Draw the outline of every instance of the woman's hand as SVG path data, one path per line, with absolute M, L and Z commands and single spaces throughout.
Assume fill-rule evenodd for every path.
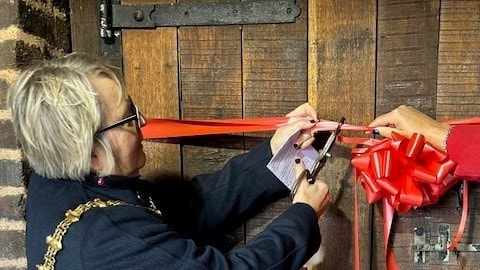
M 301 134 L 297 139 L 292 147 L 298 148 L 302 149 L 312 144 L 314 140 L 313 134 L 307 130 L 315 126 L 315 124 L 319 121 L 316 112 L 312 106 L 308 103 L 304 103 L 285 116 L 290 118 L 287 124 L 279 127 L 271 139 L 270 144 L 273 155 L 275 155 L 280 149 L 283 144 L 289 139 L 291 135 L 295 133 L 296 131 L 301 130 Z
M 445 124 L 440 123 L 431 118 L 419 111 L 409 106 L 402 105 L 385 114 L 378 117 L 368 125 L 371 127 L 375 127 L 375 130 L 382 136 L 391 138 L 392 131 L 400 134 L 406 137 L 411 137 L 415 133 L 419 133 L 423 135 L 427 141 L 437 148 L 444 149 L 445 139 L 450 128 L 450 126 Z
M 307 176 L 303 171 L 305 170 L 305 166 L 303 162 L 299 157 L 295 161 L 295 166 L 296 178 L 300 177 L 303 172 L 303 178 L 299 179 L 300 183 L 298 184 L 298 188 L 295 194 L 293 199 L 293 203 L 304 203 L 310 205 L 314 210 L 318 218 L 324 213 L 330 201 L 329 189 L 327 184 L 322 180 L 318 179 L 318 175 L 314 183 L 311 184 L 307 182 Z

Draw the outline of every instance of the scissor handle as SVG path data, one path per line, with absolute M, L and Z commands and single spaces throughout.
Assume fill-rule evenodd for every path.
M 314 169 L 313 169 L 311 173 L 308 169 L 307 172 L 307 181 L 309 184 L 313 184 L 314 183 L 317 176 L 321 169 L 325 163 L 326 159 L 326 157 L 321 161 L 323 162 L 317 164 L 320 164 Z
M 305 175 L 309 173 L 310 172 L 306 169 L 304 170 L 303 170 L 301 174 L 297 177 L 293 187 L 292 188 L 290 194 L 291 198 L 293 199 L 297 191 L 301 181 Z

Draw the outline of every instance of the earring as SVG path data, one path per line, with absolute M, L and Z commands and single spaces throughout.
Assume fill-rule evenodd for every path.
M 104 178 L 99 176 L 98 177 L 99 173 L 97 171 L 97 183 L 99 186 L 103 186 L 105 182 Z

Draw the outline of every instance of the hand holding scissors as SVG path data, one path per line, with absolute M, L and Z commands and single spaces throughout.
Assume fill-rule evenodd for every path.
M 310 184 L 314 184 L 316 177 L 325 164 L 327 159 L 332 156 L 329 152 L 334 144 L 336 138 L 340 132 L 341 128 L 345 121 L 345 117 L 342 117 L 334 131 L 332 131 L 325 144 L 321 150 L 312 167 L 311 170 L 305 169 L 299 176 L 296 180 L 291 192 L 292 197 L 295 195 L 301 181 L 306 175 L 307 181 Z

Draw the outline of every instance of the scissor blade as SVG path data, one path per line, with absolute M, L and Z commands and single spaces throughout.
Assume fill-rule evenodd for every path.
M 319 158 L 322 159 L 331 149 L 336 139 L 336 138 L 340 132 L 341 128 L 345 121 L 345 119 L 346 118 L 342 117 L 337 126 L 335 130 L 331 132 L 331 133 L 324 146 L 320 154 Z
M 341 127 L 344 123 L 346 119 L 342 117 L 335 130 L 331 132 L 331 133 L 326 142 L 323 148 L 320 152 L 313 165 L 312 164 L 311 172 L 310 176 L 312 177 L 312 182 L 313 182 L 326 160 L 326 157 L 328 153 L 331 149 L 339 133 L 340 133 Z

